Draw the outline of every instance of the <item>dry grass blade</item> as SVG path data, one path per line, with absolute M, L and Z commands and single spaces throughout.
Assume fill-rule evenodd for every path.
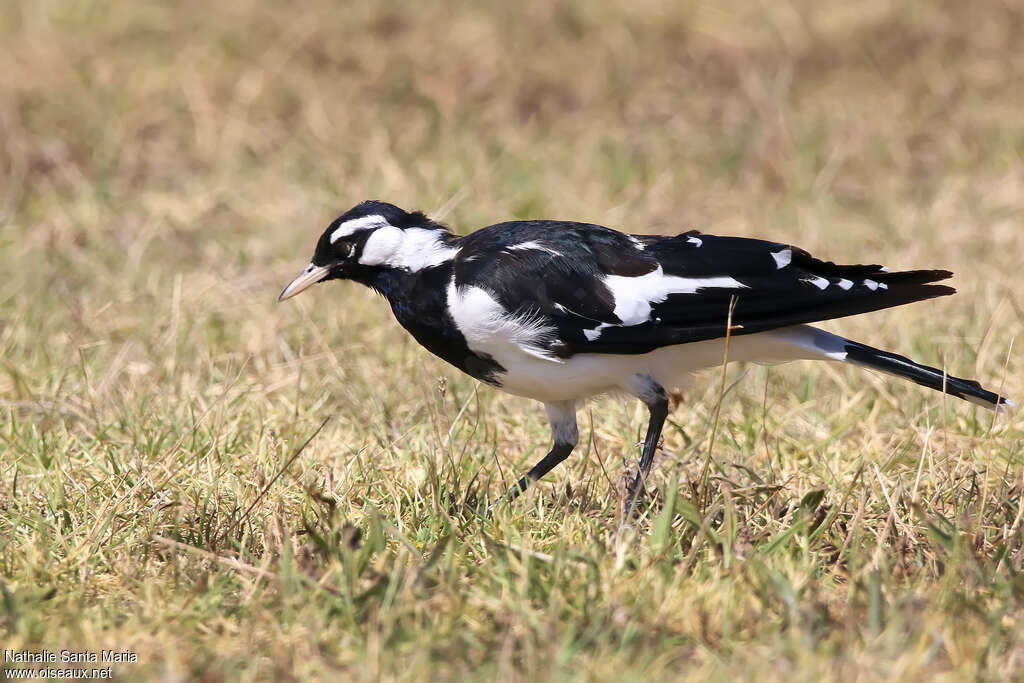
M 276 473 L 265 485 L 260 491 L 252 502 L 239 517 L 241 519 L 246 519 L 255 508 L 263 499 L 265 495 L 277 481 L 288 469 L 305 449 L 327 424 L 331 418 L 328 415 L 321 423 L 299 447 L 295 449 L 289 457 Z M 224 531 L 223 535 L 218 538 L 215 545 L 219 545 L 224 540 L 237 528 L 237 521 L 235 521 Z
M 711 431 L 700 476 L 700 488 L 698 498 L 698 509 L 703 511 L 708 503 L 707 496 L 708 477 L 713 456 L 715 442 L 721 417 L 722 404 L 726 395 L 729 346 L 732 333 L 735 329 L 732 323 L 737 298 L 732 296 L 728 307 L 721 376 L 718 395 L 711 423 Z

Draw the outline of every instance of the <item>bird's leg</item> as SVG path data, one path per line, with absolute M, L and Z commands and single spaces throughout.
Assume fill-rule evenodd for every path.
M 537 481 L 568 457 L 578 442 L 578 432 L 574 401 L 545 403 L 552 430 L 554 444 L 548 454 L 536 464 L 504 495 L 502 500 L 512 500 L 526 490 L 532 482 Z
M 574 444 L 563 444 L 555 443 L 549 453 L 540 461 L 507 492 L 506 498 L 513 499 L 528 488 L 531 483 L 538 480 L 568 457 L 574 448 Z
M 650 417 L 639 469 L 632 488 L 626 508 L 626 519 L 631 516 L 637 499 L 649 474 L 664 424 L 667 418 L 669 410 L 669 403 L 667 395 L 663 387 L 648 378 L 649 382 L 640 396 L 649 408 Z

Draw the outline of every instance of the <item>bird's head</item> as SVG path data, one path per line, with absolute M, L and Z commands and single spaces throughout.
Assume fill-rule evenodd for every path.
M 280 294 L 279 302 L 292 297 L 318 282 L 331 279 L 353 279 L 372 286 L 383 272 L 415 272 L 423 268 L 437 265 L 452 258 L 457 250 L 448 245 L 454 238 L 444 227 L 435 223 L 420 212 L 407 212 L 393 204 L 377 201 L 365 201 L 341 215 L 330 224 L 320 238 L 310 263 Z

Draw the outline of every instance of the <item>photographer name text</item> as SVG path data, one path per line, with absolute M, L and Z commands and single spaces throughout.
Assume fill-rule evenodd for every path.
M 138 658 L 135 652 L 128 650 L 102 650 L 96 651 L 84 650 L 80 651 L 67 649 L 55 650 L 10 650 L 4 649 L 4 662 L 9 663 L 34 664 L 77 663 L 138 663 Z

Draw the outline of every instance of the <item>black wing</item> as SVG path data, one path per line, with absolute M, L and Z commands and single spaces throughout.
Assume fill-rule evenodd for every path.
M 596 225 L 547 221 L 528 221 L 490 226 L 461 240 L 455 268 L 456 284 L 484 286 L 508 311 L 542 322 L 552 330 L 547 345 L 553 354 L 564 357 L 579 353 L 645 353 L 663 346 L 725 337 L 731 300 L 735 299 L 732 335 L 741 335 L 868 312 L 954 293 L 950 286 L 929 284 L 953 275 L 945 270 L 890 272 L 878 265 L 841 265 L 816 259 L 802 249 L 779 243 L 689 232 L 674 237 L 627 235 Z M 663 281 L 704 284 L 678 293 L 658 288 Z M 622 304 L 628 296 L 647 296 L 626 315 Z

